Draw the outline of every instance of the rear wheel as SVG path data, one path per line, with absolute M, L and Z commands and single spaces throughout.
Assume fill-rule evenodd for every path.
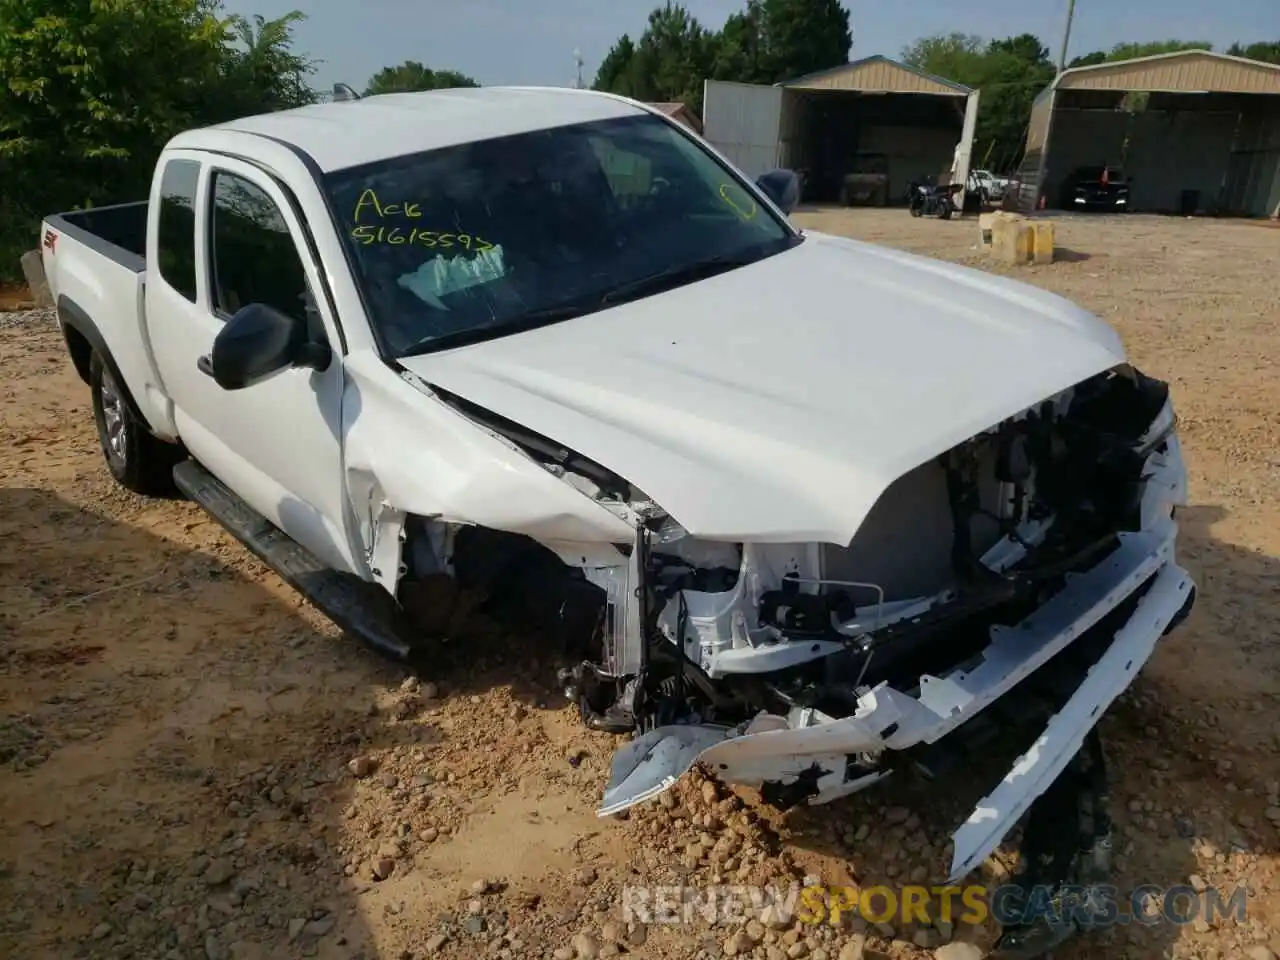
M 159 495 L 173 493 L 172 469 L 180 455 L 179 448 L 154 437 L 145 424 L 132 411 L 123 389 L 97 352 L 90 359 L 90 383 L 94 417 L 100 443 L 109 470 L 116 481 L 127 489 L 146 495 Z

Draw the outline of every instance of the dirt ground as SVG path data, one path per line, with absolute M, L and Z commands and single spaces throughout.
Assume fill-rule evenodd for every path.
M 0 956 L 19 958 L 419 958 L 754 957 L 758 958 L 977 957 L 990 928 L 818 927 L 628 925 L 620 914 L 621 888 L 640 884 L 787 883 L 813 874 L 827 883 L 935 881 L 945 875 L 952 814 L 987 790 L 999 772 L 931 791 L 906 781 L 822 809 L 779 814 L 694 779 L 622 821 L 594 816 L 616 739 L 586 732 L 555 689 L 553 655 L 495 640 L 442 646 L 438 660 L 415 677 L 347 641 L 188 502 L 141 500 L 111 485 L 93 432 L 87 389 L 76 379 L 47 313 L 0 313 L 0 914 Z M 1280 232 L 1244 224 L 1135 217 L 1059 220 L 1060 262 L 1006 271 L 1075 300 L 1117 325 L 1139 367 L 1172 383 L 1192 478 L 1181 551 L 1201 586 L 1199 606 L 1102 722 L 1112 778 L 1119 885 L 1247 887 L 1247 920 L 1115 927 L 1058 951 L 1059 958 L 1269 958 L 1280 944 L 1280 418 L 1280 302 L 1275 285 Z M 798 214 L 803 225 L 983 266 L 973 222 L 914 221 L 902 211 L 818 211 Z M 983 868 L 987 880 L 999 879 L 1008 862 L 998 855 Z

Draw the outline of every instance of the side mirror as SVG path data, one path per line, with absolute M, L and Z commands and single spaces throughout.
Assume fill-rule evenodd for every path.
M 200 359 L 199 368 L 226 390 L 243 389 L 284 370 L 295 367 L 309 367 L 319 370 L 327 368 L 331 358 L 331 351 L 327 344 L 311 341 L 305 320 L 293 317 L 263 303 L 250 303 L 239 310 L 228 321 L 215 338 L 211 354 Z
M 788 214 L 798 205 L 800 191 L 800 180 L 793 170 L 779 168 L 763 174 L 757 179 L 756 184 L 783 213 Z

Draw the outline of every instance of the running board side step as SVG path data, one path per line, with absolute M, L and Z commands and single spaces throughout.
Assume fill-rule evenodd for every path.
M 180 491 L 202 508 L 263 562 L 343 630 L 380 653 L 401 660 L 408 660 L 413 646 L 405 638 L 414 635 L 392 600 L 384 591 L 353 576 L 333 570 L 263 517 L 196 461 L 187 459 L 173 468 L 173 478 Z

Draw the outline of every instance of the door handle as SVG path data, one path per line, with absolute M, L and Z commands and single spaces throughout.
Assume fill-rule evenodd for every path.
M 197 360 L 196 366 L 199 371 L 205 375 L 211 378 L 215 376 L 212 364 L 211 355 L 202 355 Z

